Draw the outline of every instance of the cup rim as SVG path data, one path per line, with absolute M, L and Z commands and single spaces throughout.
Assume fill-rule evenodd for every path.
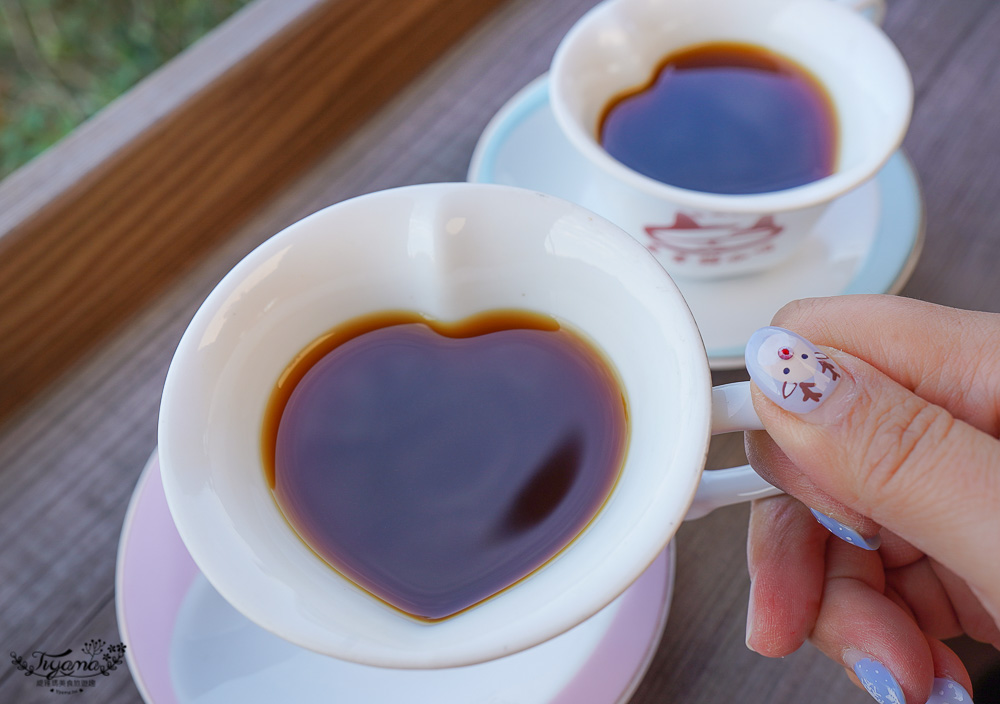
M 286 228 L 251 252 L 222 279 L 202 304 L 183 335 L 166 376 L 158 428 L 162 479 L 170 511 L 181 537 L 199 568 L 223 597 L 257 624 L 303 647 L 346 660 L 387 667 L 413 668 L 452 667 L 484 661 L 522 650 L 559 635 L 610 603 L 638 578 L 673 536 L 694 496 L 707 453 L 710 429 L 711 379 L 706 354 L 694 318 L 672 280 L 644 247 L 615 225 L 573 203 L 525 189 L 489 184 L 450 183 L 409 186 L 368 194 L 335 204 Z M 207 447 L 187 448 L 182 439 L 200 441 L 205 429 L 190 427 L 202 413 L 184 391 L 199 376 L 191 371 L 199 354 L 207 356 L 216 339 L 224 337 L 217 327 L 240 317 L 239 302 L 249 300 L 253 286 L 263 285 L 262 266 L 293 259 L 295 241 L 314 236 L 327 219 L 362 205 L 376 206 L 380 199 L 407 196 L 428 200 L 457 192 L 505 194 L 507 205 L 542 198 L 576 223 L 596 223 L 594 232 L 578 235 L 596 241 L 609 233 L 619 259 L 636 266 L 636 280 L 627 284 L 664 307 L 663 314 L 689 349 L 677 350 L 677 360 L 689 377 L 677 388 L 702 390 L 678 415 L 692 436 L 665 461 L 682 465 L 669 487 L 674 496 L 654 505 L 679 508 L 659 515 L 647 508 L 647 516 L 635 522 L 650 535 L 638 536 L 633 529 L 613 552 L 633 556 L 597 565 L 563 592 L 553 595 L 532 621 L 524 616 L 525 632 L 482 633 L 482 624 L 496 622 L 530 595 L 544 592 L 524 590 L 523 582 L 440 624 L 419 623 L 392 612 L 402 644 L 367 641 L 357 633 L 337 633 L 332 639 L 318 624 L 328 613 L 307 594 L 287 595 L 290 586 L 251 561 L 263 559 L 245 537 L 234 538 L 233 518 L 213 483 L 216 479 Z M 541 569 L 555 569 L 567 551 Z M 364 594 L 379 614 L 388 610 Z M 450 644 L 434 653 L 434 642 Z M 613 579 L 599 573 L 617 570 Z M 219 531 L 206 536 L 206 527 Z M 452 644 L 456 632 L 463 639 Z M 272 597 L 289 603 L 268 602 Z M 216 402 L 210 390 L 204 396 Z M 505 598 L 507 606 L 495 607 Z
M 875 175 L 888 161 L 901 145 L 912 116 L 914 91 L 911 75 L 899 50 L 881 29 L 855 11 L 829 0 L 791 0 L 796 3 L 811 5 L 823 12 L 831 11 L 856 24 L 862 34 L 877 43 L 906 79 L 904 87 L 906 103 L 900 112 L 897 126 L 882 151 L 869 153 L 858 164 L 825 177 L 796 187 L 771 192 L 748 194 L 723 194 L 691 190 L 667 184 L 635 171 L 609 155 L 568 106 L 566 73 L 572 56 L 580 50 L 577 46 L 594 26 L 606 25 L 620 30 L 613 11 L 626 4 L 625 0 L 603 0 L 583 15 L 563 37 L 556 49 L 549 70 L 550 107 L 557 124 L 571 144 L 589 161 L 609 176 L 640 192 L 665 201 L 707 211 L 764 214 L 801 209 L 824 204 L 860 185 Z

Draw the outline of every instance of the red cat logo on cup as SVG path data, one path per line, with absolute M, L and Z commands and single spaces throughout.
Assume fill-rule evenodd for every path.
M 771 242 L 785 227 L 776 223 L 773 215 L 764 215 L 748 226 L 734 221 L 706 222 L 699 223 L 692 215 L 678 212 L 672 225 L 648 225 L 644 229 L 651 241 L 646 246 L 655 253 L 666 250 L 673 253 L 672 259 L 679 263 L 691 260 L 701 264 L 712 264 L 741 261 L 772 250 L 773 246 Z

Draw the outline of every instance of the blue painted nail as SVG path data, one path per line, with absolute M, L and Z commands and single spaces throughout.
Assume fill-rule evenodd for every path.
M 905 704 L 905 697 L 899 684 L 883 664 L 871 658 L 862 658 L 853 664 L 853 670 L 858 678 L 862 685 L 878 704 Z
M 784 409 L 797 413 L 807 413 L 823 403 L 838 383 L 842 376 L 839 367 L 825 354 L 799 335 L 779 327 L 765 327 L 755 332 L 748 341 L 745 351 L 745 358 L 747 369 L 752 379 L 765 395 Z
M 972 699 L 968 692 L 958 683 L 949 679 L 943 678 L 935 678 L 933 684 L 932 693 L 926 704 L 973 704 Z
M 880 536 L 877 535 L 871 538 L 866 538 L 851 528 L 841 523 L 835 519 L 822 513 L 810 508 L 812 514 L 820 524 L 829 530 L 832 534 L 850 544 L 855 545 L 866 550 L 874 551 L 878 549 L 880 545 Z

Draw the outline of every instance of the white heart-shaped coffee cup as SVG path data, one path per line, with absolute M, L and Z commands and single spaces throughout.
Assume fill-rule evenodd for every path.
M 912 82 L 906 64 L 894 45 L 878 27 L 847 6 L 827 0 L 607 0 L 594 7 L 573 26 L 556 49 L 549 76 L 550 101 L 555 121 L 572 146 L 592 167 L 586 188 L 578 202 L 613 221 L 651 249 L 671 275 L 707 279 L 761 271 L 778 265 L 793 254 L 830 203 L 871 179 L 901 145 L 909 122 L 913 100 Z M 607 106 L 619 96 L 648 84 L 665 58 L 679 50 L 714 42 L 729 42 L 757 46 L 791 59 L 818 79 L 832 99 L 837 125 L 837 156 L 832 174 L 797 187 L 763 193 L 734 195 L 690 190 L 663 183 L 632 169 L 611 156 L 598 141 L 599 124 Z
M 391 667 L 444 667 L 475 663 L 513 653 L 553 637 L 593 615 L 624 591 L 664 549 L 693 503 L 705 460 L 711 424 L 723 430 L 754 424 L 745 389 L 717 392 L 714 409 L 706 354 L 697 327 L 677 288 L 649 252 L 622 230 L 581 207 L 541 193 L 500 186 L 455 183 L 413 186 L 357 197 L 313 214 L 264 242 L 223 278 L 198 310 L 179 343 L 167 375 L 160 412 L 159 454 L 167 501 L 180 535 L 198 566 L 222 596 L 257 624 L 303 647 L 351 661 Z M 475 606 L 439 623 L 418 622 L 392 609 L 340 576 L 297 537 L 276 505 L 262 467 L 260 438 L 265 406 L 278 377 L 301 349 L 337 324 L 371 312 L 405 309 L 448 322 L 500 307 L 542 312 L 570 325 L 600 347 L 618 372 L 628 402 L 630 429 L 626 461 L 611 496 L 588 527 L 557 556 L 523 580 Z M 730 475 L 711 472 L 694 513 L 770 488 L 746 467 Z

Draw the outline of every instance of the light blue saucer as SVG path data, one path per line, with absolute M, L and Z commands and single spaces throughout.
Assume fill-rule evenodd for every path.
M 904 154 L 898 151 L 872 180 L 832 204 L 798 253 L 779 267 L 757 275 L 714 281 L 676 280 L 700 327 L 712 369 L 735 369 L 743 367 L 743 348 L 753 331 L 769 324 L 773 314 L 784 304 L 797 298 L 863 293 L 897 293 L 911 274 L 923 244 L 923 206 L 916 174 Z M 516 94 L 494 117 L 484 131 L 472 156 L 468 181 L 510 185 L 542 191 L 587 206 L 581 197 L 592 166 L 574 151 L 557 126 L 549 108 L 547 76 L 543 75 Z

